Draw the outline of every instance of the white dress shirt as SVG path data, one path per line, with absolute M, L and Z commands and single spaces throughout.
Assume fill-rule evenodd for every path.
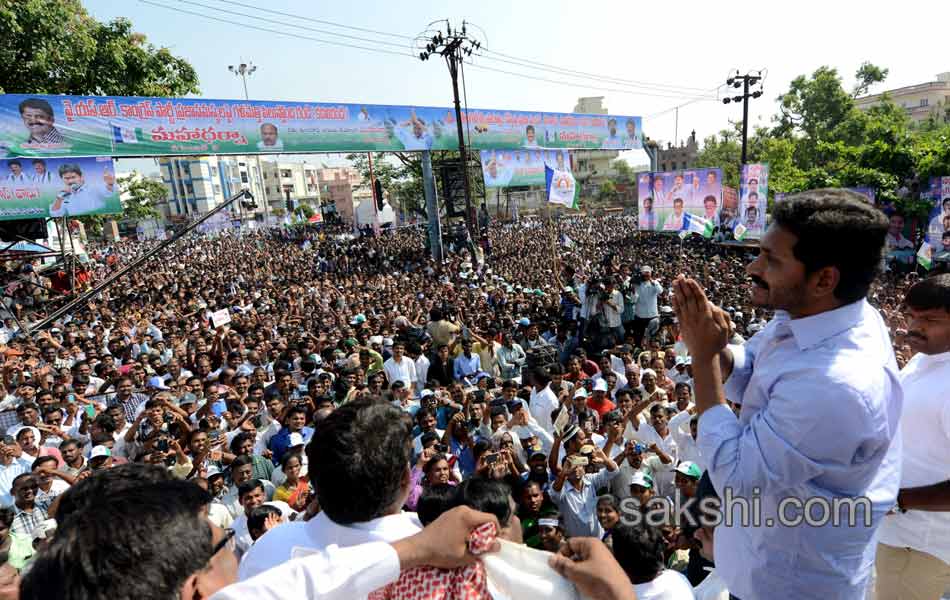
M 697 440 L 692 437 L 689 425 L 693 415 L 687 410 L 679 413 L 670 420 L 668 425 L 676 445 L 677 457 L 677 461 L 687 461 L 695 463 L 704 471 L 706 470 L 706 464 L 701 454 Z
M 371 593 L 397 580 L 400 574 L 400 564 L 396 550 L 387 542 L 371 542 L 344 548 L 332 545 L 321 551 L 280 564 L 271 570 L 227 587 L 212 596 L 210 600 L 284 600 L 288 599 L 333 600 L 350 600 L 367 597 Z
M 897 367 L 887 329 L 880 315 L 865 299 L 833 310 L 794 320 L 784 311 L 777 311 L 770 323 L 743 346 L 730 346 L 735 364 L 726 386 L 726 396 L 742 404 L 739 420 L 725 404 L 704 411 L 699 421 L 699 445 L 714 487 L 722 498 L 726 490 L 734 497 L 753 498 L 753 488 L 758 490 L 760 525 L 743 527 L 739 507 L 733 506 L 733 525 L 719 524 L 715 537 L 716 567 L 732 594 L 740 598 L 834 598 L 838 600 L 863 600 L 874 561 L 877 526 L 895 503 L 900 479 L 900 419 L 902 396 Z M 823 525 L 788 526 L 788 520 L 800 519 L 804 511 L 785 502 L 780 516 L 779 504 L 790 497 L 804 501 L 817 497 L 830 500 L 866 497 L 871 501 L 870 527 L 860 503 L 852 516 L 852 505 L 839 505 L 839 527 L 830 519 Z
M 935 355 L 916 354 L 900 373 L 905 402 L 901 422 L 902 437 L 913 441 L 903 447 L 901 478 L 900 488 L 922 487 L 946 481 L 950 475 L 946 460 L 950 454 L 950 351 Z M 903 514 L 893 514 L 885 517 L 880 534 L 880 542 L 899 548 L 911 548 L 932 555 L 950 565 L 950 513 L 910 510 Z
M 393 542 L 411 536 L 422 529 L 415 513 L 404 512 L 378 518 L 367 522 L 344 525 L 335 524 L 323 511 L 309 521 L 288 523 L 272 529 L 259 539 L 244 556 L 239 568 L 239 579 L 244 581 L 266 570 L 285 563 L 291 559 L 310 552 L 324 550 L 331 546 L 347 547 L 374 541 Z
M 553 433 L 553 422 L 550 414 L 560 406 L 559 401 L 556 395 L 551 389 L 549 384 L 539 392 L 533 388 L 529 399 L 529 411 L 531 415 L 541 428 L 550 433 Z
M 403 356 L 401 361 L 397 362 L 392 358 L 385 361 L 383 367 L 388 379 L 391 384 L 398 380 L 403 382 L 408 390 L 413 390 L 413 386 L 417 379 L 415 364 L 409 357 Z

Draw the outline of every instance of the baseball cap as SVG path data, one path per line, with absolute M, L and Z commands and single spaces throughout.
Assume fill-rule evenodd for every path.
M 623 421 L 622 413 L 618 410 L 611 410 L 604 414 L 602 420 L 604 424 L 606 424 Z
M 370 336 L 369 341 L 371 345 L 378 345 L 382 346 L 383 342 L 383 336 L 380 335 Z
M 652 477 L 640 471 L 634 473 L 632 477 L 629 485 L 637 485 L 647 489 L 652 489 L 653 485 Z
M 197 402 L 197 397 L 193 393 L 189 392 L 185 392 L 180 396 L 178 404 L 181 406 L 187 404 L 193 404 Z
M 350 324 L 353 325 L 359 325 L 363 324 L 366 320 L 366 316 L 361 313 L 356 315 L 351 319 Z
M 424 398 L 435 395 L 433 391 L 429 389 L 423 389 L 420 393 L 420 398 Z
M 601 378 L 594 383 L 593 390 L 596 391 L 606 392 L 608 389 L 607 381 Z
M 93 460 L 97 458 L 102 458 L 111 456 L 111 450 L 107 447 L 102 445 L 98 445 L 92 448 L 90 456 L 90 460 Z
M 304 441 L 303 437 L 300 433 L 294 432 L 289 435 L 289 442 L 288 449 L 296 446 L 304 445 Z
M 588 397 L 587 390 L 582 387 L 578 387 L 580 388 L 575 389 L 573 396 L 575 398 L 580 397 L 584 397 L 584 398 Z
M 694 479 L 700 479 L 702 475 L 702 471 L 699 466 L 692 462 L 688 461 L 683 461 L 676 467 L 676 471 L 684 475 Z
M 640 268 L 641 273 L 652 273 L 652 267 L 648 265 L 645 265 Z
M 518 321 L 518 325 L 521 326 L 526 327 L 531 325 L 530 319 L 526 318 L 522 318 Z
M 218 476 L 223 477 L 224 473 L 216 466 L 211 465 L 206 470 L 206 479 L 209 480 L 213 477 L 217 477 Z

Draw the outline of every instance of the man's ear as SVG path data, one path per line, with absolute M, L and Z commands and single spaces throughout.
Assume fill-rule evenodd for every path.
M 202 600 L 202 596 L 199 589 L 198 579 L 200 575 L 200 570 L 190 575 L 183 584 L 179 596 L 180 600 Z

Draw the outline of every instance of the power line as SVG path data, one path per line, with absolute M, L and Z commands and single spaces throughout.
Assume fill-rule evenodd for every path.
M 669 91 L 689 90 L 692 93 L 704 91 L 702 88 L 640 81 L 619 78 L 570 69 L 527 59 L 520 58 L 483 47 L 483 51 L 523 63 L 534 65 L 573 74 L 617 83 L 621 83 L 641 87 L 643 86 L 661 89 L 665 88 Z
M 347 43 L 333 40 L 326 40 L 289 32 L 262 27 L 221 18 L 181 8 L 169 6 L 148 0 L 137 0 L 140 2 L 161 8 L 185 13 L 215 21 L 230 24 L 236 26 L 289 37 L 345 47 L 370 51 L 379 53 L 416 58 L 408 52 L 399 52 Z
M 406 57 L 413 59 L 417 58 L 414 54 L 381 48 L 372 47 L 335 40 L 328 40 L 293 32 L 274 29 L 232 20 L 161 3 L 150 0 L 138 0 L 139 2 L 168 10 L 174 11 L 244 28 L 278 35 L 290 38 L 391 55 Z M 554 84 L 579 89 L 592 89 L 635 96 L 641 96 L 676 99 L 682 99 L 685 95 L 653 92 L 592 85 L 587 83 L 562 81 L 476 64 L 470 62 L 468 66 L 481 70 L 499 73 L 515 77 Z M 276 24 L 292 27 L 301 27 L 294 24 L 270 20 Z M 719 99 L 711 96 L 707 97 L 699 96 L 694 101 Z M 192 4 L 200 4 L 191 0 L 187 0 Z M 181 2 L 186 0 L 177 0 Z
M 678 86 L 630 80 L 585 72 L 556 66 L 528 59 L 521 58 L 489 49 L 483 49 L 504 59 L 491 56 L 482 56 L 488 60 L 502 62 L 522 67 L 529 66 L 557 74 L 565 74 L 573 77 L 620 85 L 624 87 L 639 88 L 683 97 L 691 97 L 704 89 L 688 86 Z M 350 35 L 312 28 L 295 23 L 289 23 L 242 12 L 216 8 L 193 0 L 176 0 L 180 2 L 248 18 L 257 19 L 284 26 L 294 27 L 323 34 L 347 38 L 365 42 L 400 48 L 402 44 Z M 258 7 L 234 0 L 213 0 L 218 2 L 252 9 L 258 11 L 287 17 L 297 20 L 308 21 L 406 40 L 420 39 L 400 34 L 352 26 L 290 13 Z
M 406 48 L 406 44 L 371 39 L 363 37 L 314 28 L 303 25 L 289 23 L 256 15 L 216 7 L 191 0 L 176 0 L 177 2 L 191 5 L 257 20 L 285 26 L 295 27 L 303 30 L 365 42 L 399 48 Z
M 663 98 L 682 99 L 683 95 L 672 95 L 641 91 L 636 91 L 625 89 L 611 88 L 586 84 L 586 83 L 569 82 L 561 81 L 494 68 L 472 63 L 468 63 L 470 67 L 483 70 L 501 73 L 513 76 L 555 84 L 575 88 L 581 88 L 592 89 L 636 96 L 646 96 Z M 696 100 L 704 100 L 713 101 L 718 99 L 709 95 L 708 97 L 697 97 Z
M 267 13 L 304 20 L 321 24 L 333 26 L 373 34 L 408 40 L 413 40 L 411 36 L 349 25 L 298 15 L 260 7 L 232 0 L 215 0 L 222 3 L 235 5 L 256 10 Z

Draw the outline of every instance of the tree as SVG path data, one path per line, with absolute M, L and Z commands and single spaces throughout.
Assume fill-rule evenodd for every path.
M 864 62 L 859 68 L 856 73 L 856 82 L 851 95 L 856 98 L 866 94 L 871 86 L 875 83 L 883 82 L 886 78 L 889 72 L 888 68 L 882 68 L 874 65 L 869 62 Z
M 710 136 L 704 139 L 703 148 L 699 152 L 695 161 L 695 166 L 699 168 L 704 167 L 719 167 L 723 170 L 722 184 L 737 188 L 739 181 L 739 164 L 741 160 L 741 134 L 736 131 L 736 123 L 733 128 L 720 131 L 718 135 Z
M 617 159 L 613 161 L 612 166 L 617 173 L 616 180 L 621 183 L 635 183 L 635 174 L 627 161 L 623 159 Z
M 134 32 L 130 20 L 120 18 L 104 24 L 90 16 L 78 0 L 0 0 L 0 29 L 3 33 L 3 42 L 0 46 L 0 92 L 90 95 L 137 95 L 178 96 L 199 92 L 197 74 L 187 61 L 174 55 L 166 48 L 158 48 L 147 42 L 144 35 Z
M 598 196 L 601 201 L 609 202 L 614 200 L 617 196 L 617 188 L 613 181 L 607 180 L 600 185 Z
M 167 200 L 168 190 L 162 182 L 147 178 L 143 178 L 134 171 L 131 175 L 117 179 L 117 183 L 124 198 L 123 203 L 123 219 L 138 221 L 157 217 L 161 215 L 155 206 Z
M 315 213 L 313 207 L 308 204 L 301 204 L 296 209 L 295 213 L 303 219 L 307 220 L 312 217 Z

